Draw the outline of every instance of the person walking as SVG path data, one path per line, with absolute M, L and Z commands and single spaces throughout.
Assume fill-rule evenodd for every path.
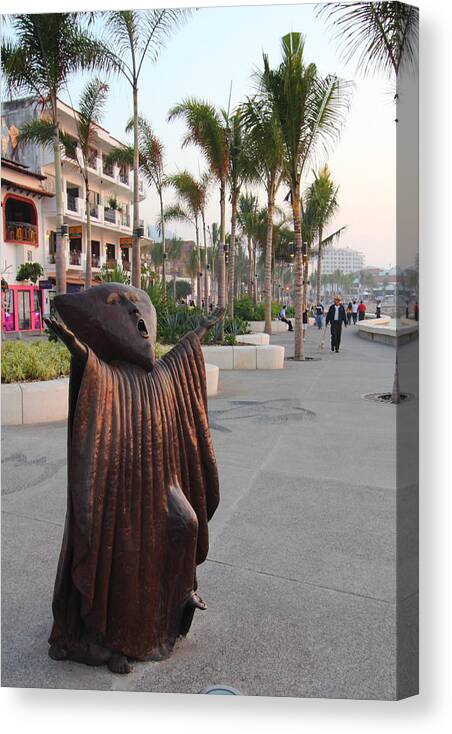
M 323 304 L 319 302 L 316 306 L 315 311 L 315 318 L 317 327 L 321 330 L 323 327 L 323 321 L 324 309 Z
M 353 323 L 355 326 L 357 322 L 358 312 L 358 305 L 356 301 L 357 300 L 353 300 L 352 309 L 352 313 Z
M 360 321 L 365 319 L 366 306 L 365 305 L 362 300 L 361 300 L 358 306 L 358 320 Z
M 378 300 L 376 303 L 376 318 L 379 319 L 381 318 L 381 302 Z
M 347 325 L 351 325 L 352 319 L 353 310 L 353 306 L 352 302 L 349 302 L 346 311 Z
M 406 301 L 405 310 L 405 315 L 406 319 L 409 319 L 409 301 Z
M 282 307 L 279 313 L 279 320 L 280 320 L 288 325 L 288 330 L 289 332 L 293 331 L 293 327 L 291 321 L 287 319 L 286 314 L 286 306 L 282 306 Z
M 419 319 L 419 306 L 417 300 L 414 304 L 414 317 L 417 322 Z
M 305 304 L 303 309 L 302 316 L 302 331 L 303 339 L 305 339 L 308 325 L 309 313 L 308 304 Z
M 339 351 L 341 339 L 342 323 L 347 328 L 347 321 L 344 307 L 341 303 L 340 297 L 336 296 L 334 302 L 329 309 L 326 318 L 326 325 L 330 324 L 331 334 L 331 351 L 338 353 Z

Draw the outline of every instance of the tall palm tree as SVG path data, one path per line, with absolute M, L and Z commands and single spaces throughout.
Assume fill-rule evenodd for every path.
M 176 270 L 177 263 L 180 259 L 182 250 L 182 238 L 174 236 L 169 242 L 168 251 L 168 258 L 171 263 L 172 261 L 173 269 L 173 275 L 172 273 L 173 281 L 173 299 L 175 303 L 177 299 L 176 278 L 177 268 Z
M 133 236 L 132 259 L 132 284 L 139 289 L 141 280 L 141 266 L 139 228 L 139 127 L 138 120 L 139 116 L 138 97 L 140 75 L 146 58 L 150 58 L 153 62 L 157 61 L 159 53 L 174 30 L 187 16 L 190 11 L 186 9 L 154 9 L 152 10 L 136 10 L 110 11 L 102 13 L 108 38 L 111 46 L 115 51 L 119 69 L 132 88 L 133 114 Z
M 275 69 L 271 69 L 268 56 L 264 55 L 264 69 L 259 75 L 261 97 L 268 101 L 279 122 L 285 153 L 285 176 L 289 185 L 295 233 L 295 337 L 294 359 L 304 360 L 304 351 L 302 335 L 303 260 L 308 255 L 303 252 L 301 225 L 301 183 L 306 165 L 319 145 L 326 145 L 338 137 L 349 99 L 349 85 L 334 76 L 321 77 L 314 63 L 306 64 L 304 57 L 304 37 L 299 33 L 289 33 L 282 38 L 282 63 Z
M 2 65 L 9 94 L 30 94 L 35 96 L 43 117 L 30 122 L 23 131 L 22 139 L 46 145 L 51 144 L 53 150 L 55 171 L 56 231 L 56 293 L 66 293 L 66 256 L 64 242 L 62 238 L 63 210 L 61 159 L 61 131 L 58 116 L 58 99 L 70 76 L 80 70 L 109 69 L 114 63 L 111 53 L 85 29 L 81 26 L 79 13 L 48 13 L 44 14 L 17 14 L 8 20 L 15 34 L 15 40 L 5 40 L 2 45 Z
M 187 98 L 175 106 L 168 113 L 168 120 L 180 119 L 184 120 L 188 130 L 182 144 L 184 146 L 191 144 L 198 146 L 206 159 L 212 179 L 216 180 L 220 189 L 220 218 L 219 267 L 219 274 L 218 305 L 223 308 L 226 302 L 225 275 L 225 219 L 226 187 L 229 163 L 228 131 L 225 122 L 225 116 L 209 103 L 195 98 Z M 223 340 L 223 321 L 219 327 L 219 339 Z
M 399 2 L 357 2 L 353 3 L 332 3 L 319 6 L 317 14 L 327 16 L 334 30 L 334 36 L 341 44 L 344 58 L 347 62 L 358 53 L 358 66 L 364 73 L 380 71 L 398 76 L 404 67 L 408 68 L 417 65 L 417 55 L 419 15 L 418 8 Z
M 325 164 L 320 170 L 318 174 L 314 173 L 314 181 L 309 188 L 307 195 L 308 206 L 314 210 L 315 227 L 317 231 L 318 237 L 317 268 L 317 286 L 316 293 L 317 303 L 320 303 L 320 286 L 324 231 L 326 227 L 336 213 L 339 207 L 338 196 L 339 186 L 334 185 L 328 166 Z
M 252 159 L 254 160 L 256 175 L 265 188 L 267 196 L 267 226 L 264 285 L 265 299 L 265 332 L 271 335 L 272 277 L 272 258 L 273 246 L 272 242 L 273 224 L 273 217 L 275 206 L 275 197 L 282 179 L 284 159 L 284 150 L 280 124 L 277 113 L 269 97 L 258 99 L 249 99 L 243 107 L 243 121 L 249 135 Z
M 249 192 L 247 192 L 239 197 L 238 221 L 241 231 L 247 240 L 248 254 L 248 283 L 247 290 L 248 296 L 256 298 L 254 285 L 255 259 L 255 243 L 258 212 L 259 206 L 257 196 Z
M 226 120 L 229 140 L 229 178 L 231 209 L 231 226 L 229 247 L 228 272 L 228 307 L 229 315 L 233 318 L 234 310 L 235 277 L 237 212 L 241 187 L 245 182 L 249 182 L 256 177 L 255 170 L 254 158 L 251 152 L 249 137 L 243 123 L 241 109 L 239 108 Z
M 201 308 L 201 267 L 199 225 L 203 220 L 206 200 L 206 195 L 208 182 L 205 178 L 198 181 L 190 172 L 185 170 L 167 177 L 167 183 L 175 189 L 178 199 L 176 206 L 169 207 L 165 210 L 164 219 L 169 220 L 183 220 L 191 222 L 195 228 L 195 237 L 198 266 L 197 279 L 197 306 Z
M 86 255 L 85 288 L 91 287 L 92 283 L 91 229 L 90 183 L 89 166 L 90 153 L 96 139 L 96 125 L 100 122 L 108 93 L 108 85 L 96 78 L 87 83 L 80 98 L 78 114 L 75 115 L 75 119 L 81 156 L 78 162 L 81 174 L 84 180 L 85 194 L 86 228 L 86 244 L 85 249 Z
M 162 257 L 162 282 L 166 282 L 165 224 L 163 194 L 165 188 L 168 184 L 165 173 L 164 144 L 154 133 L 151 125 L 144 117 L 138 116 L 138 150 L 139 170 L 149 185 L 155 187 L 159 198 L 160 212 L 157 224 L 158 230 L 161 237 Z M 106 159 L 106 163 L 115 163 L 119 165 L 133 167 L 135 158 L 135 150 L 132 144 L 124 143 L 111 149 Z M 129 133 L 133 128 L 134 122 L 131 118 L 124 129 Z M 165 288 L 162 293 L 166 293 Z

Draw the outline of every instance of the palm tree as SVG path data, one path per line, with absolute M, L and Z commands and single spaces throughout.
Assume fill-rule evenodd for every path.
M 254 289 L 255 281 L 254 274 L 255 270 L 254 266 L 255 260 L 255 243 L 257 224 L 258 210 L 259 206 L 257 196 L 251 193 L 247 192 L 239 197 L 238 219 L 239 225 L 243 234 L 247 239 L 248 255 L 248 282 L 247 291 L 249 296 L 253 296 L 256 301 L 255 287 Z
M 419 12 L 418 8 L 399 2 L 357 2 L 355 3 L 331 3 L 318 7 L 318 16 L 325 15 L 330 19 L 335 32 L 335 38 L 341 43 L 345 60 L 349 61 L 355 54 L 359 54 L 357 67 L 365 73 L 379 71 L 390 74 L 394 72 L 397 77 L 404 67 L 413 67 L 417 62 Z
M 54 156 L 56 216 L 57 223 L 56 236 L 56 293 L 66 293 L 66 256 L 62 237 L 63 215 L 61 156 L 62 135 L 58 118 L 58 98 L 71 75 L 80 70 L 103 69 L 111 68 L 113 62 L 111 54 L 102 43 L 94 39 L 90 33 L 82 28 L 78 13 L 50 13 L 44 14 L 23 14 L 12 16 L 9 20 L 15 35 L 15 41 L 6 40 L 2 45 L 2 63 L 9 94 L 32 94 L 42 110 L 42 118 L 33 120 L 24 126 L 21 132 L 22 140 L 52 146 Z
M 89 171 L 89 163 L 90 153 L 95 141 L 96 133 L 96 125 L 100 122 L 108 91 L 108 85 L 96 78 L 87 83 L 81 95 L 78 113 L 75 118 L 81 155 L 81 159 L 78 163 L 84 181 L 85 191 L 86 233 L 86 245 L 85 249 L 86 255 L 85 288 L 91 287 L 92 283 L 91 229 L 91 217 Z
M 207 226 L 209 232 L 210 242 L 210 246 L 208 249 L 209 262 L 211 274 L 211 292 L 214 288 L 215 279 L 217 272 L 217 265 L 219 253 L 220 231 L 218 224 L 219 223 L 213 222 L 211 227 Z M 218 282 L 215 287 L 215 293 L 216 299 L 218 302 Z
M 197 284 L 197 306 L 201 308 L 201 264 L 200 249 L 199 228 L 200 218 L 203 222 L 206 200 L 208 181 L 205 177 L 198 181 L 187 170 L 182 172 L 168 176 L 167 183 L 175 189 L 178 198 L 178 202 L 175 206 L 169 207 L 164 211 L 164 220 L 179 220 L 191 222 L 195 228 L 195 234 L 196 250 L 198 261 Z
M 284 156 L 284 150 L 279 119 L 271 101 L 268 97 L 261 99 L 250 99 L 243 107 L 243 114 L 244 124 L 249 134 L 252 159 L 255 163 L 256 175 L 264 186 L 267 194 L 267 228 L 264 284 L 265 300 L 265 332 L 271 335 L 272 275 L 272 257 L 273 247 L 272 243 L 273 221 L 276 194 L 282 179 Z
M 320 170 L 318 174 L 314 173 L 315 178 L 308 191 L 307 197 L 309 204 L 314 210 L 313 216 L 314 216 L 318 237 L 317 268 L 317 274 L 318 272 L 316 297 L 319 304 L 320 300 L 320 286 L 323 240 L 324 230 L 339 208 L 338 199 L 339 186 L 336 186 L 333 181 L 328 166 L 325 164 Z
M 168 249 L 168 258 L 173 265 L 173 299 L 175 303 L 177 299 L 176 282 L 176 267 L 177 263 L 180 259 L 182 250 L 182 238 L 174 236 L 170 241 Z
M 220 215 L 219 274 L 218 305 L 224 308 L 226 300 L 225 277 L 225 208 L 226 186 L 229 164 L 228 130 L 225 121 L 225 116 L 209 103 L 193 98 L 187 98 L 169 110 L 168 119 L 172 120 L 181 118 L 185 121 L 188 131 L 182 143 L 183 147 L 193 143 L 199 147 L 207 161 L 211 177 L 218 182 L 220 190 Z M 219 339 L 223 340 L 223 321 L 219 326 Z
M 271 70 L 267 55 L 264 55 L 264 69 L 259 75 L 261 97 L 266 100 L 274 111 L 280 126 L 285 155 L 285 176 L 289 185 L 295 233 L 295 343 L 294 358 L 299 361 L 304 359 L 302 332 L 303 260 L 306 256 L 302 246 L 301 217 L 301 181 L 306 165 L 319 145 L 326 145 L 337 138 L 343 121 L 349 98 L 348 84 L 331 75 L 324 78 L 319 75 L 315 64 L 305 64 L 304 55 L 304 37 L 299 33 L 289 33 L 282 38 L 282 61 L 278 68 Z
M 237 211 L 241 187 L 245 183 L 256 177 L 254 159 L 251 153 L 249 137 L 243 123 L 241 110 L 239 107 L 230 117 L 227 121 L 227 125 L 229 140 L 229 178 L 231 209 L 231 226 L 229 247 L 228 272 L 228 307 L 229 315 L 233 318 L 234 310 L 235 276 L 236 254 L 236 243 Z
M 185 9 L 154 9 L 152 10 L 136 10 L 110 11 L 102 13 L 111 47 L 116 50 L 116 58 L 119 69 L 132 88 L 133 112 L 133 236 L 132 259 L 132 284 L 136 287 L 140 287 L 141 275 L 140 240 L 139 235 L 139 170 L 140 166 L 139 155 L 139 130 L 138 93 L 140 76 L 146 57 L 156 63 L 160 51 L 173 31 L 187 16 L 190 11 Z
M 168 183 L 165 175 L 164 162 L 164 144 L 154 133 L 150 124 L 144 117 L 138 116 L 138 150 L 139 170 L 150 186 L 154 186 L 159 197 L 160 212 L 157 227 L 161 237 L 162 257 L 162 282 L 166 282 L 165 220 L 164 213 L 163 192 Z M 106 158 L 106 163 L 115 163 L 121 166 L 134 166 L 135 150 L 132 144 L 124 143 L 110 150 Z M 129 132 L 133 129 L 134 121 L 130 119 L 124 131 Z

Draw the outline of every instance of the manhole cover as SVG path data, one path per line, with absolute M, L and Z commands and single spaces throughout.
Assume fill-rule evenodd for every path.
M 199 691 L 200 694 L 215 695 L 242 695 L 238 690 L 232 687 L 228 686 L 209 686 Z
M 287 399 L 274 399 L 263 401 L 229 401 L 226 407 L 222 410 L 209 410 L 209 417 L 210 429 L 228 433 L 232 430 L 225 425 L 229 422 L 243 421 L 251 423 L 262 423 L 278 425 L 283 424 L 294 424 L 309 421 L 315 418 L 315 413 L 309 409 L 303 408 L 299 400 Z
M 396 403 L 392 399 L 392 392 L 386 392 L 382 393 L 373 393 L 361 395 L 363 399 L 368 401 L 391 405 L 389 404 L 400 404 L 406 402 L 414 397 L 411 393 L 400 393 L 400 402 Z

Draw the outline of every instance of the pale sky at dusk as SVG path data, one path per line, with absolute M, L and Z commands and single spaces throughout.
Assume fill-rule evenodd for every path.
M 366 265 L 395 265 L 395 113 L 391 80 L 381 77 L 362 78 L 356 75 L 353 62 L 346 66 L 340 61 L 336 46 L 323 18 L 316 19 L 313 4 L 204 8 L 194 12 L 185 25 L 174 33 L 156 66 L 146 60 L 141 79 L 139 103 L 141 112 L 149 119 L 166 146 L 167 171 L 172 172 L 186 168 L 196 174 L 206 166 L 201 155 L 195 147 L 181 149 L 180 145 L 184 132 L 183 122 L 166 122 L 168 110 L 186 96 L 198 97 L 227 108 L 230 84 L 232 80 L 232 107 L 252 92 L 251 74 L 256 67 L 262 65 L 262 51 L 268 53 L 273 67 L 280 61 L 280 37 L 290 31 L 299 31 L 306 35 L 306 59 L 317 64 L 322 74 L 332 73 L 355 82 L 353 100 L 340 141 L 330 154 L 327 161 L 334 179 L 340 186 L 340 211 L 330 230 L 348 225 L 340 244 L 360 250 L 366 255 Z M 125 139 L 124 126 L 131 113 L 131 89 L 123 79 L 113 78 L 103 124 L 116 138 Z M 148 222 L 155 223 L 158 209 L 156 196 L 152 191 L 141 206 L 142 217 Z M 69 83 L 70 101 L 76 108 L 83 83 L 83 77 L 74 77 Z M 212 187 L 207 222 L 219 221 L 218 192 Z M 194 238 L 189 225 L 176 224 L 171 229 L 182 237 Z M 277 198 L 281 203 L 288 190 L 283 185 Z M 168 192 L 168 204 L 174 199 Z M 321 157 L 318 166 L 326 160 Z

